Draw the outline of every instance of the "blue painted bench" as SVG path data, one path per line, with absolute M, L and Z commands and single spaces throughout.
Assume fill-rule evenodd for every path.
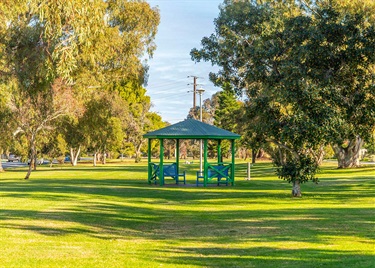
M 182 177 L 183 179 L 183 183 L 186 184 L 186 171 L 180 174 L 177 174 L 177 164 L 175 163 L 171 163 L 173 164 L 164 164 L 163 166 L 163 170 L 164 178 L 166 177 L 170 177 L 174 179 L 176 182 L 176 184 L 179 184 L 180 180 L 179 178 Z M 154 180 L 155 184 L 157 183 L 157 180 L 160 174 L 160 168 L 159 164 L 151 163 L 150 163 L 152 166 L 152 175 L 150 181 Z
M 230 180 L 229 170 L 231 169 L 231 164 L 227 165 L 221 164 L 217 165 L 209 165 L 208 168 L 208 181 L 210 181 L 215 178 L 217 178 L 217 185 L 223 184 L 227 185 Z M 196 183 L 197 187 L 200 184 L 204 184 L 204 176 L 203 172 L 197 171 L 197 178 Z M 202 180 L 202 182 L 199 181 Z

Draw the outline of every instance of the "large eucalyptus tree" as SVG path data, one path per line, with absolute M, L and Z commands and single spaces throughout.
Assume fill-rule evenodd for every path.
M 88 96 L 87 88 L 103 88 L 107 84 L 117 80 L 132 80 L 144 75 L 145 67 L 141 59 L 147 52 L 150 56 L 155 48 L 153 41 L 159 21 L 159 14 L 157 10 L 151 8 L 145 1 L 127 0 L 98 0 L 12 1 L 4 0 L 0 4 L 0 81 L 8 85 L 11 80 L 14 87 L 7 87 L 13 97 L 9 105 L 13 108 L 13 117 L 18 126 L 18 131 L 28 137 L 31 162 L 35 158 L 38 133 L 53 126 L 55 119 L 63 115 L 74 112 L 78 102 L 72 101 L 78 97 L 84 98 Z M 26 179 L 30 176 L 32 163 Z
M 220 13 L 215 22 L 215 33 L 202 39 L 203 48 L 191 50 L 191 57 L 196 61 L 205 60 L 221 67 L 219 72 L 211 75 L 211 80 L 218 84 L 229 82 L 239 91 L 245 91 L 248 98 L 246 106 L 247 114 L 252 122 L 258 122 L 252 129 L 265 140 L 273 144 L 270 148 L 279 177 L 293 183 L 293 196 L 301 196 L 300 183 L 310 180 L 317 181 L 315 176 L 322 147 L 326 144 L 357 136 L 365 138 L 375 126 L 375 90 L 374 85 L 375 43 L 375 28 L 366 11 L 359 5 L 354 13 L 346 12 L 333 1 L 300 1 L 296 0 L 274 1 L 227 0 L 220 6 Z

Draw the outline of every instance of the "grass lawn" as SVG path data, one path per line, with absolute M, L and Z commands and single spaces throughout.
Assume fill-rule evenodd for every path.
M 236 183 L 235 187 L 163 187 L 147 184 L 147 169 L 145 164 L 116 164 L 94 167 L 82 165 L 74 168 L 67 165 L 52 168 L 40 167 L 28 181 L 22 180 L 26 173 L 25 169 L 13 169 L 0 174 L 0 267 L 194 267 L 375 267 L 374 202 L 375 167 L 345 170 L 336 169 L 334 163 L 325 165 L 319 175 L 320 184 L 309 183 L 302 185 L 302 198 L 297 199 L 291 198 L 291 185 L 277 178 L 270 163 L 259 163 L 252 167 L 252 179 L 246 182 L 246 163 L 237 164 Z M 182 170 L 188 170 L 188 182 L 194 183 L 193 175 L 199 165 L 182 165 Z

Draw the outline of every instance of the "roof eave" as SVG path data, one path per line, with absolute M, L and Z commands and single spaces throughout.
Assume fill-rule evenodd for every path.
M 221 140 L 225 139 L 229 140 L 233 140 L 241 138 L 240 137 L 239 135 L 237 136 L 203 136 L 205 135 L 194 136 L 186 135 L 188 136 L 182 135 L 171 136 L 161 135 L 147 135 L 147 134 L 143 136 L 144 138 L 153 139 L 202 139 Z

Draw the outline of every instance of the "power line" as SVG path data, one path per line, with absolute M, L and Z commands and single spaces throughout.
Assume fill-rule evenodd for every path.
M 180 93 L 171 95 L 164 97 L 155 98 L 151 98 L 151 101 L 157 101 L 164 100 L 173 99 L 177 97 L 181 97 L 186 94 L 186 92 L 184 93 Z
M 188 78 L 193 77 L 193 84 L 187 84 L 189 85 L 193 85 L 193 107 L 195 110 L 196 106 L 196 97 L 197 87 L 198 83 L 197 85 L 197 79 L 200 77 L 194 76 L 188 76 Z
M 180 81 L 173 81 L 175 82 L 170 82 L 160 83 L 148 85 L 147 88 L 158 88 L 163 87 L 170 86 L 178 84 L 182 84 L 181 83 Z

